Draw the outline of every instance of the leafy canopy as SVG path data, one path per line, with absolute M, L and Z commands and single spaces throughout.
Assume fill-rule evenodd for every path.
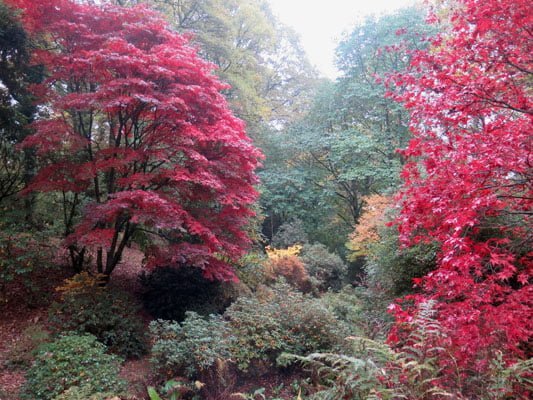
M 447 345 L 461 367 L 485 371 L 492 356 L 501 351 L 507 361 L 526 356 L 527 343 L 532 333 L 531 316 L 531 217 L 532 197 L 531 141 L 533 105 L 531 97 L 532 46 L 531 35 L 533 25 L 530 2 L 519 0 L 460 0 L 450 12 L 447 30 L 432 40 L 430 50 L 414 52 L 409 72 L 395 75 L 391 82 L 397 86 L 394 96 L 406 106 L 411 114 L 410 130 L 414 136 L 404 154 L 409 159 L 403 171 L 404 185 L 401 195 L 401 212 L 397 221 L 403 243 L 410 246 L 418 242 L 436 241 L 440 248 L 437 269 L 418 282 L 426 290 L 420 300 L 435 299 L 439 322 L 448 332 L 450 341 Z M 411 313 L 397 310 L 400 321 L 410 317 Z
M 252 212 L 249 207 L 256 199 L 254 170 L 261 155 L 252 145 L 244 130 L 244 124 L 233 116 L 220 91 L 226 88 L 212 73 L 214 66 L 200 59 L 185 37 L 171 31 L 159 16 L 143 6 L 129 8 L 63 0 L 37 3 L 23 0 L 12 0 L 23 12 L 23 23 L 32 34 L 50 41 L 46 49 L 35 51 L 35 60 L 46 67 L 48 76 L 43 84 L 35 86 L 34 93 L 43 105 L 41 114 L 33 125 L 35 133 L 25 140 L 24 145 L 37 147 L 41 168 L 27 191 L 57 192 L 62 194 L 66 240 L 74 264 L 90 249 L 96 250 L 98 271 L 109 276 L 117 264 L 127 243 L 142 234 L 151 243 L 147 248 L 148 265 L 187 264 L 200 268 L 210 278 L 229 279 L 234 276 L 228 262 L 241 256 L 249 241 L 243 229 Z

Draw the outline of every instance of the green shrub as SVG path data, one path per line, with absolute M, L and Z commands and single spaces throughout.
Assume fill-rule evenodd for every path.
M 352 348 L 350 352 L 342 354 L 336 353 L 314 353 L 304 357 L 285 354 L 280 357 L 281 362 L 289 364 L 294 361 L 301 362 L 314 372 L 315 383 L 320 389 L 312 395 L 309 399 L 324 400 L 333 400 L 352 399 L 356 400 L 377 399 L 408 399 L 417 400 L 455 398 L 456 390 L 448 392 L 439 382 L 440 374 L 439 360 L 447 356 L 443 349 L 434 345 L 436 337 L 443 335 L 441 328 L 433 317 L 433 303 L 425 303 L 420 306 L 419 314 L 411 323 L 413 330 L 410 337 L 410 346 L 401 350 L 392 349 L 389 345 L 361 337 L 350 337 Z
M 39 324 L 31 325 L 24 330 L 22 334 L 11 347 L 8 352 L 6 357 L 7 361 L 6 363 L 9 368 L 20 368 L 25 369 L 29 368 L 34 358 L 36 349 L 41 345 L 49 341 L 51 335 Z
M 389 292 L 393 296 L 399 296 L 413 292 L 413 278 L 418 278 L 424 276 L 435 268 L 436 256 L 438 248 L 435 244 L 422 243 L 417 245 L 406 248 L 401 248 L 398 239 L 398 233 L 396 229 L 391 227 L 383 227 L 380 231 L 381 240 L 378 242 L 369 246 L 370 253 L 367 259 L 367 263 L 365 267 L 370 283 L 374 285 L 379 285 Z
M 236 267 L 236 273 L 240 281 L 252 290 L 256 290 L 259 285 L 264 285 L 269 279 L 269 275 L 266 270 L 265 263 L 266 258 L 264 254 L 256 253 L 249 253 L 243 256 Z
M 156 369 L 164 376 L 175 376 L 181 374 L 185 374 L 190 377 L 198 377 L 200 373 L 214 365 L 217 360 L 228 359 L 230 355 L 228 349 L 227 342 L 229 335 L 227 325 L 220 316 L 211 315 L 206 319 L 193 312 L 187 312 L 185 320 L 181 323 L 161 320 L 153 321 L 150 325 L 150 332 L 153 338 L 152 356 L 151 360 Z
M 309 242 L 308 237 L 305 231 L 304 225 L 303 221 L 297 218 L 294 218 L 282 224 L 272 238 L 271 242 L 271 246 L 278 249 L 283 248 L 287 248 L 296 245 L 303 245 Z
M 323 304 L 340 320 L 344 323 L 351 335 L 368 337 L 372 339 L 384 339 L 388 332 L 392 323 L 393 319 L 387 311 L 387 308 L 393 299 L 387 296 L 385 292 L 374 286 L 367 287 L 363 286 L 355 287 L 347 286 L 338 292 L 329 292 L 324 294 L 321 299 Z
M 336 254 L 330 252 L 326 246 L 320 243 L 305 244 L 302 249 L 301 258 L 310 276 L 316 280 L 318 285 L 318 290 L 325 291 L 329 289 L 338 290 L 342 287 L 346 277 L 347 271 L 347 267 L 340 257 Z
M 314 351 L 331 349 L 336 347 L 342 342 L 344 332 L 339 321 L 322 305 L 318 299 L 314 299 L 294 290 L 287 283 L 277 283 L 273 289 L 265 293 L 258 293 L 253 296 L 239 298 L 223 315 L 228 324 L 233 339 L 229 342 L 231 356 L 241 370 L 247 370 L 253 360 L 264 360 L 273 364 L 278 356 L 284 352 L 303 354 Z
M 193 311 L 201 315 L 208 315 L 214 313 L 222 313 L 232 300 L 226 298 L 221 282 L 206 280 L 198 268 L 184 267 L 179 268 L 163 267 L 158 268 L 148 274 L 143 274 L 140 278 L 143 289 L 142 299 L 146 310 L 156 319 L 184 321 L 186 311 Z
M 197 377 L 211 371 L 213 366 L 221 369 L 217 362 L 232 361 L 241 371 L 247 371 L 251 365 L 261 363 L 268 368 L 274 367 L 278 356 L 285 351 L 302 355 L 313 351 L 339 349 L 344 339 L 346 332 L 341 322 L 317 299 L 312 298 L 294 290 L 288 284 L 280 282 L 271 289 L 266 287 L 252 295 L 240 297 L 228 308 L 222 317 L 212 315 L 208 318 L 203 318 L 192 312 L 188 312 L 185 320 L 181 323 L 166 321 L 153 321 L 150 327 L 153 339 L 152 360 L 157 369 L 167 378 L 181 374 L 186 374 L 190 377 Z
M 17 288 L 17 293 L 24 292 L 17 301 L 21 300 L 32 306 L 41 305 L 47 298 L 49 291 L 48 285 L 50 281 L 44 277 L 54 266 L 51 261 L 54 257 L 54 247 L 50 245 L 49 237 L 39 232 L 24 231 L 19 219 L 16 225 L 11 226 L 0 220 L 0 301 L 8 301 L 11 293 L 8 286 L 13 283 L 22 283 Z
M 112 355 L 105 354 L 105 346 L 97 341 L 93 335 L 76 335 L 70 334 L 61 337 L 52 343 L 42 345 L 37 352 L 35 361 L 26 374 L 27 381 L 23 390 L 23 398 L 30 400 L 52 400 L 74 386 L 82 388 L 87 396 L 99 393 L 119 393 L 125 389 L 125 383 L 118 378 L 120 359 Z
M 65 291 L 60 302 L 51 305 L 49 319 L 56 331 L 72 331 L 80 333 L 88 333 L 96 336 L 99 341 L 107 346 L 113 352 L 127 358 L 132 357 L 138 357 L 146 353 L 147 349 L 146 337 L 142 320 L 137 314 L 138 308 L 134 299 L 125 293 L 115 288 L 81 284 L 70 290 Z

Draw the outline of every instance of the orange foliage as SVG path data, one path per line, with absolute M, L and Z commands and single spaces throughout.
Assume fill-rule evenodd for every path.
M 105 276 L 100 274 L 91 275 L 85 271 L 75 275 L 71 278 L 67 278 L 62 285 L 56 288 L 55 290 L 62 293 L 62 297 L 70 293 L 80 292 L 88 290 L 96 290 L 102 287 L 102 285 L 105 281 Z
M 384 223 L 385 210 L 390 206 L 392 200 L 391 197 L 380 195 L 371 195 L 364 198 L 365 204 L 365 208 L 359 220 L 359 223 L 352 234 L 350 235 L 347 247 L 353 252 L 348 258 L 354 259 L 360 256 L 364 256 L 368 254 L 368 247 L 373 243 L 375 243 L 381 239 L 378 232 L 378 227 Z
M 285 249 L 276 249 L 268 248 L 266 249 L 268 258 L 264 265 L 269 279 L 274 280 L 281 276 L 285 278 L 288 283 L 303 292 L 307 292 L 311 290 L 311 285 L 310 278 L 304 264 L 298 256 L 302 246 L 296 245 Z

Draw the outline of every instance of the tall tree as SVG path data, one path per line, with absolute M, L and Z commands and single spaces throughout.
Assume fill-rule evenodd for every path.
M 15 147 L 29 134 L 26 126 L 31 120 L 36 110 L 31 95 L 28 90 L 28 85 L 38 82 L 42 76 L 39 66 L 31 67 L 29 62 L 30 54 L 30 41 L 14 10 L 0 0 L 0 200 L 7 198 L 21 190 L 24 184 L 29 182 L 34 171 L 35 156 L 31 150 L 21 151 Z M 26 218 L 31 219 L 31 202 L 29 199 L 26 203 Z
M 228 262 L 241 256 L 249 241 L 243 227 L 252 213 L 249 207 L 256 199 L 254 170 L 261 155 L 246 136 L 243 123 L 232 115 L 220 91 L 226 87 L 212 73 L 214 66 L 201 60 L 185 38 L 170 30 L 160 17 L 144 7 L 127 8 L 63 0 L 36 3 L 25 0 L 11 0 L 22 9 L 25 25 L 35 35 L 42 35 L 50 40 L 48 49 L 36 52 L 35 58 L 46 66 L 48 78 L 34 90 L 45 107 L 33 127 L 36 132 L 25 140 L 25 146 L 36 146 L 43 166 L 27 191 L 59 192 L 63 199 L 65 234 L 73 265 L 80 269 L 87 249 L 95 249 L 98 271 L 109 276 L 120 261 L 125 246 L 141 235 L 152 243 L 147 248 L 148 265 L 185 264 L 200 268 L 208 278 L 231 279 L 234 274 Z
M 236 115 L 247 122 L 248 130 L 254 134 L 254 138 L 260 138 L 263 124 L 275 124 L 279 126 L 301 116 L 310 102 L 311 91 L 316 79 L 316 73 L 310 65 L 294 32 L 276 20 L 269 7 L 268 2 L 261 0 L 121 0 L 122 4 L 147 4 L 161 11 L 169 20 L 173 28 L 180 32 L 192 34 L 192 42 L 198 45 L 199 55 L 218 66 L 217 73 L 222 80 L 229 83 L 231 87 L 224 91 Z
M 359 24 L 342 40 L 337 49 L 337 63 L 343 75 L 334 82 L 323 81 L 315 92 L 314 101 L 306 117 L 270 139 L 280 141 L 279 147 L 288 148 L 285 152 L 274 146 L 266 147 L 267 158 L 271 155 L 278 159 L 282 154 L 287 157 L 275 164 L 267 163 L 266 171 L 261 173 L 268 195 L 262 199 L 269 215 L 266 222 L 272 224 L 273 219 L 280 222 L 292 215 L 308 221 L 307 225 L 334 226 L 332 230 L 336 235 L 353 231 L 359 220 L 364 204 L 364 196 L 394 191 L 398 186 L 401 157 L 394 151 L 408 142 L 408 113 L 392 100 L 385 98 L 386 88 L 384 81 L 387 74 L 402 70 L 408 65 L 410 50 L 427 45 L 426 36 L 431 34 L 434 29 L 428 28 L 424 22 L 425 13 L 421 8 L 413 7 L 379 17 L 370 17 Z M 320 204 L 322 223 L 316 222 L 317 212 L 312 217 L 301 215 L 309 203 Z M 285 190 L 286 181 L 291 181 L 290 186 L 293 190 Z M 285 177 L 276 178 L 275 168 Z
M 533 12 L 531 2 L 523 0 L 459 0 L 447 16 L 448 29 L 433 40 L 430 50 L 414 53 L 409 72 L 395 75 L 392 81 L 397 87 L 395 97 L 405 105 L 411 114 L 410 129 L 414 136 L 404 154 L 409 159 L 402 173 L 405 182 L 401 195 L 401 213 L 397 222 L 404 244 L 409 245 L 422 241 L 437 241 L 441 249 L 436 270 L 415 283 L 425 289 L 418 301 L 435 300 L 438 319 L 446 331 L 450 341 L 443 344 L 466 375 L 468 370 L 487 370 L 490 359 L 502 353 L 507 362 L 531 355 L 528 343 L 533 332 L 531 313 L 532 300 L 531 277 L 533 269 L 531 246 L 532 173 L 531 136 L 533 129 L 533 102 L 531 97 Z M 398 310 L 400 321 L 411 314 Z M 455 366 L 447 359 L 448 372 L 453 373 Z

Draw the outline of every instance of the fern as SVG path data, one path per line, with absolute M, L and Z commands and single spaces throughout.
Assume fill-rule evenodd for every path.
M 405 347 L 400 350 L 392 349 L 389 345 L 363 337 L 348 337 L 352 344 L 352 355 L 329 353 L 314 353 L 304 357 L 283 354 L 282 359 L 287 363 L 301 363 L 313 372 L 319 391 L 312 395 L 311 399 L 335 400 L 348 399 L 354 400 L 381 399 L 444 399 L 458 396 L 442 389 L 439 385 L 439 371 L 437 357 L 444 356 L 443 349 L 433 346 L 434 339 L 443 335 L 440 325 L 434 318 L 433 304 L 429 302 L 420 305 L 417 317 L 411 324 L 413 329 Z

